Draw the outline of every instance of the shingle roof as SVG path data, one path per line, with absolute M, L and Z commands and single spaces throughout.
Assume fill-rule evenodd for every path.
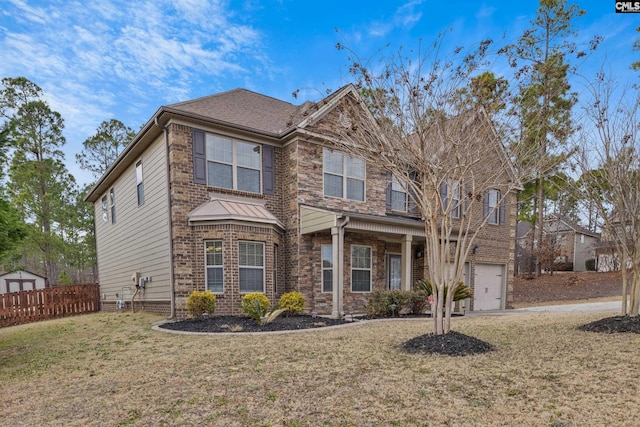
M 244 89 L 239 88 L 225 92 L 167 106 L 168 109 L 197 115 L 260 131 L 278 135 L 282 133 L 293 125 L 300 122 L 304 117 L 304 112 L 315 104 L 307 102 L 299 106 L 267 96 Z

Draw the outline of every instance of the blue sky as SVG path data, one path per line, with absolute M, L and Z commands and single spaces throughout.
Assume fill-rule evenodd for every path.
M 485 38 L 515 40 L 535 16 L 537 1 L 444 2 L 431 0 L 402 2 L 386 1 L 342 1 L 326 0 L 319 2 L 289 0 L 241 1 L 174 0 L 136 1 L 132 0 L 70 1 L 4 0 L 0 16 L 0 77 L 25 76 L 42 87 L 52 108 L 65 118 L 66 156 L 69 169 L 82 184 L 92 179 L 77 167 L 74 158 L 84 140 L 94 133 L 101 121 L 116 118 L 137 130 L 160 106 L 241 87 L 297 104 L 322 98 L 325 89 L 335 89 L 349 82 L 347 54 L 335 49 L 337 41 L 347 45 L 364 58 L 390 43 L 392 49 L 402 46 L 415 47 L 420 39 L 431 43 L 439 32 L 450 28 L 447 40 L 452 46 L 467 45 Z M 596 34 L 606 37 L 600 48 L 583 66 L 582 73 L 590 77 L 605 60 L 608 66 L 623 81 L 638 79 L 627 67 L 640 53 L 634 54 L 631 49 L 640 21 L 640 14 L 615 14 L 615 0 L 591 0 L 577 3 L 589 13 L 575 22 L 583 42 Z M 507 68 L 496 65 L 496 74 L 508 73 Z M 300 89 L 298 99 L 292 98 L 292 92 Z

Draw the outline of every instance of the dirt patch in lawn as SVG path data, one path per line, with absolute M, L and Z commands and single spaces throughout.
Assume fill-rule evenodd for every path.
M 516 308 L 557 303 L 567 303 L 579 301 L 602 300 L 619 298 L 621 295 L 622 281 L 620 272 L 557 272 L 552 275 L 545 274 L 538 278 L 528 278 L 524 276 L 517 276 L 514 281 L 513 298 L 513 306 Z

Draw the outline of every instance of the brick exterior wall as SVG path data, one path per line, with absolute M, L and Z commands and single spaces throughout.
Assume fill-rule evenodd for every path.
M 265 292 L 274 305 L 282 293 L 297 290 L 306 297 L 306 312 L 314 310 L 321 314 L 330 314 L 332 310 L 332 293 L 322 293 L 320 245 L 331 243 L 330 231 L 308 235 L 300 235 L 300 204 L 341 212 L 386 216 L 386 174 L 367 163 L 364 202 L 323 196 L 323 146 L 303 139 L 295 139 L 275 148 L 275 195 L 255 194 L 221 189 L 193 183 L 192 127 L 174 123 L 169 125 L 169 145 L 171 209 L 174 279 L 177 317 L 186 316 L 184 308 L 185 300 L 192 291 L 205 289 L 205 277 L 204 240 L 223 240 L 225 293 L 217 296 L 217 314 L 238 314 L 241 295 L 239 290 L 237 260 L 238 240 L 260 241 L 265 243 Z M 243 196 L 263 201 L 267 209 L 279 219 L 285 228 L 235 223 L 231 224 L 188 225 L 188 213 L 209 200 L 212 192 Z M 344 245 L 344 288 L 343 307 L 345 312 L 362 313 L 369 293 L 351 293 L 351 245 L 363 245 L 372 247 L 372 290 L 387 288 L 386 253 L 401 253 L 400 235 L 385 240 L 374 234 L 346 230 Z M 513 286 L 513 267 L 515 236 L 515 195 L 511 194 L 507 204 L 507 226 L 486 226 L 477 239 L 479 250 L 471 261 L 470 281 L 473 288 L 474 263 L 496 263 L 508 266 L 506 273 L 507 307 L 510 303 Z M 424 275 L 424 258 L 415 259 L 415 251 L 422 248 L 422 244 L 414 238 L 412 250 L 412 285 Z M 274 269 L 273 252 L 277 246 L 279 265 Z M 208 132 L 217 133 L 211 129 L 202 129 Z M 277 278 L 271 273 L 277 270 Z

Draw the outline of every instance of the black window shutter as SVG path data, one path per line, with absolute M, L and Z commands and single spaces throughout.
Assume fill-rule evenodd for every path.
M 264 190 L 264 194 L 273 195 L 275 188 L 275 182 L 274 159 L 274 147 L 269 145 L 262 145 L 263 161 L 263 174 Z
M 197 129 L 193 129 L 192 137 L 193 147 L 193 164 L 194 172 L 193 181 L 197 184 L 206 184 L 206 156 L 205 135 L 204 131 Z
M 506 211 L 505 207 L 506 201 L 506 195 L 502 200 L 500 204 L 499 211 L 499 224 L 501 225 L 505 225 L 505 215 Z M 500 191 L 499 193 L 500 197 L 502 194 Z
M 387 185 L 386 188 L 386 209 L 388 210 L 392 210 L 392 173 L 390 172 L 386 172 Z

